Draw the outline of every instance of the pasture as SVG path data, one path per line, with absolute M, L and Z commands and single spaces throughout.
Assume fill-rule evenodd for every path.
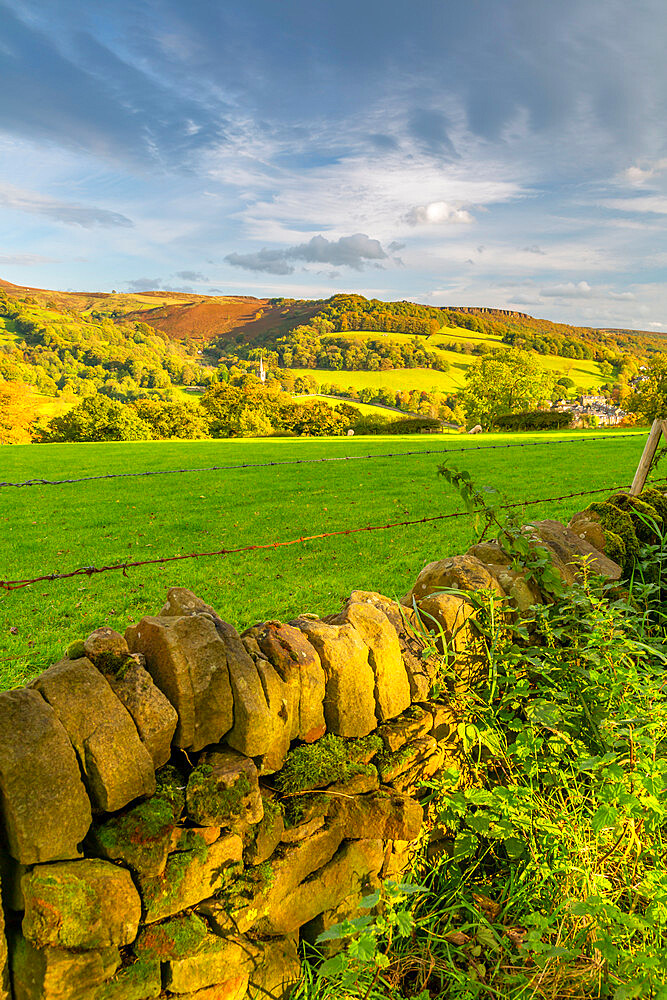
M 427 340 L 428 347 L 451 364 L 449 371 L 445 372 L 424 368 L 390 369 L 386 371 L 359 371 L 291 368 L 294 376 L 309 375 L 320 384 L 335 385 L 344 389 L 352 386 L 358 391 L 363 388 L 388 388 L 397 391 L 438 391 L 444 393 L 452 393 L 465 387 L 465 371 L 476 359 L 474 355 L 468 355 L 438 347 L 433 337 Z M 598 362 L 586 360 L 534 354 L 533 356 L 543 368 L 556 374 L 557 378 L 566 376 L 572 379 L 578 392 L 596 391 L 602 385 L 609 382 L 609 377 L 602 375 Z M 350 339 L 387 337 L 391 339 L 413 339 L 406 335 L 392 334 L 368 334 L 347 334 Z M 443 342 L 452 338 L 444 337 Z
M 511 502 L 630 482 L 642 450 L 646 431 L 593 442 L 594 431 L 533 435 L 425 436 L 313 439 L 262 439 L 8 446 L 2 448 L 3 480 L 20 481 L 30 478 L 70 478 L 104 474 L 418 451 L 412 456 L 91 481 L 60 486 L 0 487 L 0 522 L 3 540 L 0 562 L 0 579 L 17 579 L 97 565 L 291 539 L 310 534 L 419 518 L 463 509 L 435 471 L 446 456 L 421 454 L 430 450 L 467 449 L 450 457 L 453 465 L 467 468 L 484 489 L 499 490 Z M 464 551 L 472 541 L 470 520 L 461 518 L 403 528 L 322 539 L 288 547 L 146 567 L 38 584 L 16 591 L 0 590 L 0 690 L 22 682 L 61 657 L 68 643 L 105 624 L 122 631 L 128 623 L 158 611 L 171 585 L 188 586 L 240 629 L 267 618 L 288 619 L 303 611 L 325 614 L 335 612 L 352 589 L 378 590 L 399 599 L 426 562 Z M 585 498 L 528 507 L 525 517 L 566 519 L 589 501 Z M 478 450 L 485 446 L 537 442 L 539 446 L 510 450 Z M 550 447 L 554 439 L 574 442 Z

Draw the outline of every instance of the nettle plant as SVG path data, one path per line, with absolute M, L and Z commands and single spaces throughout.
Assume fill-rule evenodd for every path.
M 516 569 L 535 582 L 548 601 L 520 615 L 494 593 L 464 594 L 476 606 L 471 622 L 478 681 L 467 690 L 456 689 L 463 763 L 440 773 L 421 788 L 431 825 L 442 836 L 434 852 L 426 845 L 409 876 L 425 891 L 402 897 L 405 886 L 386 888 L 366 901 L 367 906 L 394 898 L 380 918 L 371 914 L 330 929 L 319 941 L 339 939 L 345 946 L 302 984 L 299 1000 L 347 997 L 368 1000 L 507 998 L 590 998 L 667 1000 L 667 619 L 663 602 L 667 592 L 667 540 L 656 521 L 650 524 L 652 541 L 639 550 L 630 578 L 611 586 L 583 565 L 579 583 L 564 587 L 544 549 L 463 472 L 439 470 L 474 514 L 478 541 L 494 533 Z M 442 633 L 438 642 L 445 666 L 436 694 L 453 690 L 452 662 Z
M 522 996 L 528 987 L 545 996 L 559 996 L 576 982 L 582 996 L 667 998 L 667 886 L 665 829 L 667 822 L 667 637 L 663 607 L 666 544 L 654 522 L 655 543 L 642 549 L 627 589 L 609 586 L 583 567 L 581 582 L 566 588 L 542 562 L 546 554 L 486 499 L 467 474 L 440 469 L 471 509 L 476 509 L 480 538 L 492 527 L 515 567 L 534 579 L 550 602 L 535 607 L 521 620 L 495 597 L 471 597 L 478 609 L 472 623 L 486 670 L 480 683 L 466 695 L 466 721 L 461 728 L 466 768 L 441 774 L 430 786 L 432 816 L 452 835 L 450 852 L 425 881 L 453 905 L 448 915 L 468 939 L 452 962 L 470 967 L 470 949 L 480 944 L 470 929 L 480 917 L 473 890 L 483 888 L 499 900 L 493 955 L 495 972 L 469 976 L 462 996 L 487 995 L 502 986 L 504 996 Z

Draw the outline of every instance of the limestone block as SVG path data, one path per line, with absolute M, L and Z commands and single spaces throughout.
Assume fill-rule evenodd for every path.
M 185 784 L 178 771 L 168 766 L 159 770 L 156 775 L 157 788 L 153 796 L 93 827 L 86 841 L 87 854 L 122 862 L 136 872 L 146 875 L 159 875 L 164 869 L 171 846 L 174 830 L 185 805 Z
M 124 637 L 109 627 L 105 626 L 94 631 L 84 640 L 83 649 L 83 655 L 89 659 L 102 673 L 115 673 L 121 669 L 130 652 L 128 645 Z
M 161 967 L 160 962 L 152 961 L 136 960 L 129 965 L 125 965 L 109 980 L 97 989 L 94 995 L 94 1000 L 149 1000 L 162 996 Z
M 264 811 L 262 798 L 259 789 L 257 768 L 251 759 L 231 749 L 214 747 L 203 754 L 188 780 L 186 795 L 187 812 L 190 819 L 201 826 L 229 826 L 239 819 L 244 819 L 251 824 L 257 823 L 262 819 Z
M 414 739 L 396 751 L 382 755 L 378 760 L 378 768 L 381 781 L 385 783 L 393 781 L 396 777 L 409 769 L 420 760 L 424 760 L 436 751 L 438 745 L 436 740 L 433 736 L 429 735 Z
M 399 641 L 403 661 L 409 680 L 411 698 L 412 702 L 428 700 L 432 682 L 437 670 L 437 658 L 432 655 L 424 655 L 426 644 L 420 634 L 421 628 L 418 617 L 412 606 L 406 607 L 376 592 L 353 591 L 350 598 L 351 602 L 370 604 L 385 614 L 395 630 Z
M 532 580 L 527 579 L 525 573 L 500 564 L 488 564 L 487 569 L 497 580 L 505 592 L 511 605 L 522 615 L 532 606 L 544 603 L 543 597 L 536 583 Z
M 244 861 L 251 866 L 259 865 L 271 857 L 282 838 L 285 830 L 283 813 L 280 806 L 267 790 L 262 789 L 263 809 L 263 816 L 261 820 L 253 829 L 253 836 L 244 853 Z
M 0 693 L 0 821 L 3 827 L 8 851 L 17 861 L 26 864 L 80 857 L 79 844 L 84 838 L 92 820 L 90 804 L 81 779 L 77 758 L 63 726 L 52 707 L 34 690 L 19 689 Z
M 511 561 L 510 557 L 501 546 L 497 540 L 478 543 L 470 547 L 467 554 L 477 559 L 487 566 L 491 565 L 508 566 Z
M 456 733 L 456 727 L 462 720 L 461 709 L 457 712 L 450 703 L 444 702 L 434 702 L 429 705 L 433 720 L 433 727 L 430 734 L 439 742 L 446 740 L 453 740 L 457 738 Z
M 362 906 L 362 901 L 373 892 L 380 888 L 380 879 L 371 875 L 364 880 L 364 887 L 352 892 L 334 907 L 319 914 L 300 929 L 300 937 L 312 944 L 316 944 L 318 936 L 336 924 L 349 920 L 365 916 L 372 912 L 370 908 Z M 331 957 L 342 949 L 346 943 L 344 939 L 317 942 L 317 950 L 326 958 Z
M 172 831 L 171 840 L 170 852 L 189 850 L 193 849 L 193 844 L 199 844 L 199 837 L 208 847 L 218 840 L 221 834 L 221 827 L 217 826 L 209 826 L 205 827 L 193 826 L 191 827 L 178 827 Z
M 323 827 L 325 820 L 325 815 L 319 815 L 309 819 L 306 821 L 284 829 L 280 839 L 282 843 L 289 844 L 293 844 L 305 839 Z
M 423 808 L 415 798 L 395 792 L 380 791 L 367 795 L 359 796 L 349 799 L 337 799 L 329 813 L 329 822 L 339 822 L 347 839 L 413 840 L 419 836 L 423 821 Z
M 316 876 L 298 884 L 294 890 L 283 897 L 279 905 L 270 905 L 265 915 L 256 926 L 257 932 L 268 936 L 292 934 L 320 913 L 334 907 L 353 892 L 358 890 L 365 880 L 377 875 L 382 865 L 384 854 L 382 841 L 378 839 L 345 841 L 332 860 L 317 872 Z
M 109 812 L 119 809 L 134 799 L 155 792 L 154 763 L 140 739 L 132 718 L 116 697 L 104 678 L 87 658 L 70 661 L 65 659 L 50 668 L 31 684 L 53 708 L 65 728 L 78 756 L 85 783 L 94 808 Z
M 453 750 L 442 745 L 438 745 L 431 754 L 422 756 L 407 769 L 391 780 L 390 784 L 396 791 L 411 794 L 420 794 L 421 787 L 424 782 L 435 775 L 438 771 L 447 766 L 460 767 L 460 758 Z
M 226 739 L 230 746 L 249 757 L 261 756 L 270 750 L 275 741 L 279 708 L 275 703 L 269 705 L 260 674 L 255 663 L 247 651 L 235 629 L 229 624 L 219 621 L 216 625 L 225 645 L 234 699 L 234 721 L 232 730 L 228 734 Z
M 465 598 L 452 594 L 441 592 L 422 597 L 419 601 L 418 605 L 425 627 L 430 631 L 438 631 L 438 625 L 443 630 L 448 646 L 453 652 L 465 655 L 470 644 L 470 626 L 467 621 L 476 614 L 474 605 Z
M 132 942 L 136 936 L 141 915 L 141 903 L 129 872 L 107 861 L 84 859 L 75 861 L 53 863 L 37 866 L 22 878 L 22 889 L 25 902 L 25 913 L 22 926 L 24 936 L 37 947 L 47 947 L 93 950 L 114 946 L 121 947 Z
M 97 990 L 114 975 L 120 964 L 120 956 L 117 948 L 74 952 L 50 947 L 38 949 L 20 935 L 10 941 L 10 960 L 14 1000 L 97 1000 Z
M 464 591 L 490 590 L 496 592 L 500 597 L 504 596 L 502 589 L 480 560 L 470 555 L 461 555 L 430 563 L 421 571 L 413 587 L 401 603 L 411 606 L 413 596 L 419 604 L 422 599 L 445 589 Z
M 174 1000 L 247 1000 L 248 973 L 243 973 L 221 983 L 216 984 L 185 994 L 168 994 Z
M 181 959 L 197 952 L 208 936 L 208 929 L 205 921 L 194 912 L 188 911 L 159 922 L 142 927 L 132 949 L 144 961 L 167 961 Z
M 162 875 L 154 877 L 138 876 L 138 884 L 145 912 L 144 923 L 152 923 L 179 912 L 206 899 L 227 883 L 231 874 L 239 868 L 242 857 L 243 842 L 237 834 L 227 834 L 208 847 L 202 840 L 199 848 L 170 854 Z
M 548 544 L 551 549 L 556 552 L 560 559 L 569 566 L 574 566 L 576 576 L 580 575 L 579 567 L 582 559 L 585 559 L 592 572 L 604 576 L 613 581 L 620 580 L 622 573 L 621 567 L 573 529 L 567 528 L 559 522 L 553 520 L 531 521 L 529 526 L 542 541 Z
M 342 625 L 348 623 L 354 627 L 369 650 L 369 661 L 375 677 L 374 693 L 376 705 L 376 716 L 379 721 L 395 718 L 411 704 L 410 684 L 401 653 L 401 649 L 395 628 L 383 612 L 371 604 L 350 599 L 342 613 L 331 620 L 332 623 Z
M 233 696 L 226 648 L 211 617 L 199 615 L 147 617 L 126 630 L 126 638 L 132 651 L 141 653 L 145 656 L 147 668 L 155 683 L 178 713 L 178 722 L 173 741 L 179 747 L 198 750 L 210 744 L 219 742 L 232 726 L 234 721 Z
M 260 959 L 255 963 L 250 973 L 247 994 L 248 1000 L 288 1000 L 293 987 L 301 978 L 301 967 L 295 938 L 285 937 L 263 942 Z
M 593 511 L 586 511 L 574 514 L 569 523 L 569 529 L 583 541 L 585 541 L 598 551 L 604 553 L 607 551 L 607 541 L 605 532 L 600 522 L 599 515 Z
M 126 659 L 123 668 L 116 674 L 105 674 L 106 679 L 116 695 L 132 717 L 141 739 L 153 761 L 154 767 L 158 768 L 167 763 L 171 755 L 171 744 L 178 722 L 178 714 L 167 698 L 154 683 L 150 674 L 138 660 L 139 653 Z
M 271 880 L 268 884 L 259 873 L 255 886 L 251 887 L 245 895 L 232 896 L 229 900 L 210 899 L 197 909 L 217 934 L 225 934 L 235 930 L 243 933 L 264 924 L 264 918 L 270 919 L 284 907 L 286 898 L 296 887 L 324 865 L 334 856 L 343 838 L 343 830 L 336 824 L 320 829 L 311 836 L 293 845 L 279 847 L 271 858 Z
M 251 636 L 245 636 L 242 640 L 244 647 L 255 664 L 264 693 L 271 721 L 272 741 L 268 749 L 261 757 L 258 763 L 260 775 L 272 774 L 281 769 L 290 746 L 292 729 L 295 725 L 294 717 L 295 707 L 295 686 L 284 681 L 264 655 L 255 639 Z
M 159 617 L 179 617 L 189 615 L 208 614 L 214 619 L 220 618 L 213 608 L 188 589 L 180 587 L 171 587 L 168 592 L 166 602 L 159 612 Z
M 277 622 L 267 622 L 246 632 L 255 638 L 262 652 L 287 684 L 290 691 L 292 725 L 290 735 L 291 740 L 298 738 L 305 742 L 312 742 L 327 732 L 324 716 L 325 674 L 317 651 L 298 628 Z
M 378 728 L 378 734 L 382 739 L 385 749 L 390 752 L 396 751 L 409 742 L 421 736 L 429 735 L 433 726 L 433 715 L 430 710 L 419 705 L 414 705 L 398 718 L 384 724 Z
M 368 648 L 355 628 L 349 624 L 331 625 L 318 620 L 302 617 L 295 623 L 307 637 L 318 652 L 326 677 L 326 689 L 324 707 L 327 730 L 337 735 L 348 737 L 359 737 L 367 735 L 377 726 L 374 695 L 375 679 L 368 657 Z
M 262 949 L 258 944 L 240 935 L 230 935 L 226 937 L 220 937 L 214 934 L 209 934 L 194 954 L 183 958 L 171 960 L 164 964 L 165 984 L 171 993 L 178 993 L 190 992 L 217 984 L 226 983 L 243 975 L 246 989 L 250 972 L 259 961 Z

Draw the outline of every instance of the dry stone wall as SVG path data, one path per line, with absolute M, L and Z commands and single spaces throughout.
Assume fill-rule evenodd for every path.
M 459 759 L 456 711 L 452 700 L 430 696 L 440 661 L 424 631 L 424 622 L 446 637 L 462 684 L 474 671 L 468 636 L 474 608 L 464 592 L 486 588 L 520 611 L 543 597 L 496 543 L 484 543 L 465 555 L 429 563 L 400 604 L 378 593 L 354 591 L 340 612 L 324 620 L 305 613 L 290 623 L 263 622 L 240 634 L 187 589 L 172 588 L 160 612 L 129 627 L 123 636 L 105 627 L 70 645 L 66 656 L 26 688 L 0 693 L 0 1000 L 145 1000 L 156 997 L 195 1000 L 279 1000 L 299 976 L 298 944 L 358 911 L 362 896 L 382 879 L 402 873 L 417 850 L 437 851 L 444 832 L 429 831 L 422 803 L 422 783 Z M 598 572 L 618 580 L 622 569 L 589 541 L 591 526 L 577 533 L 553 521 L 541 521 L 526 530 L 547 549 L 564 581 L 573 580 L 584 555 Z

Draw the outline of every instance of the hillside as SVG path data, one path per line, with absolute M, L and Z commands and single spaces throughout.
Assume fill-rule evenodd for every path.
M 466 384 L 466 372 L 480 356 L 517 347 L 533 353 L 540 368 L 552 374 L 552 399 L 584 392 L 602 393 L 621 404 L 640 365 L 652 353 L 667 349 L 667 339 L 649 332 L 605 331 L 554 323 L 518 312 L 467 307 L 454 309 L 403 301 L 387 302 L 354 294 L 337 294 L 325 300 L 270 299 L 239 295 L 213 296 L 167 291 L 120 293 L 65 292 L 20 286 L 0 280 L 0 379 L 32 387 L 35 416 L 59 413 L 98 393 L 126 405 L 146 399 L 168 403 L 187 399 L 185 387 L 202 390 L 219 381 L 254 392 L 260 356 L 268 375 L 266 389 L 273 392 L 344 395 L 362 403 L 384 405 L 450 421 L 464 421 L 460 395 Z

